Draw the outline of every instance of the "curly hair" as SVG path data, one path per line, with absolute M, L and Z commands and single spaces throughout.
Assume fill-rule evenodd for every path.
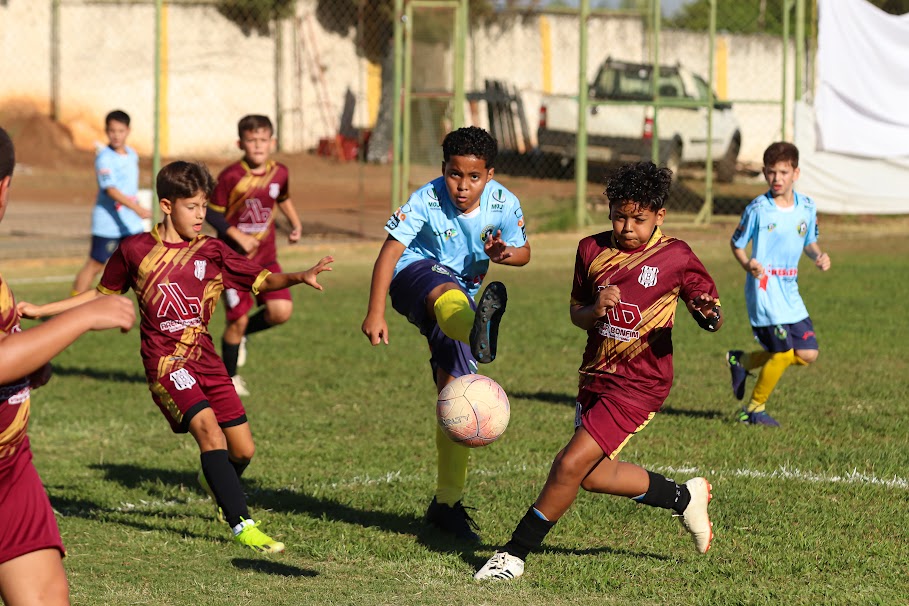
M 176 161 L 167 165 L 160 170 L 156 179 L 156 188 L 159 199 L 166 199 L 174 202 L 179 199 L 186 199 L 195 197 L 198 193 L 204 193 L 206 200 L 210 198 L 215 186 L 215 181 L 205 164 L 198 162 Z
M 658 211 L 663 208 L 669 193 L 672 177 L 671 169 L 657 167 L 654 163 L 647 161 L 634 163 L 626 164 L 619 168 L 609 179 L 604 193 L 608 198 L 610 206 L 632 202 L 639 206 L 643 210 Z
M 487 169 L 493 168 L 497 154 L 497 141 L 487 131 L 478 127 L 470 126 L 455 130 L 446 135 L 442 143 L 443 157 L 444 162 L 448 162 L 452 156 L 474 156 L 485 161 Z

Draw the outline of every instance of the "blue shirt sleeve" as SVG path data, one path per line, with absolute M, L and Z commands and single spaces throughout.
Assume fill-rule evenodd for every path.
M 519 247 L 524 245 L 527 240 L 524 214 L 517 197 L 512 195 L 512 202 L 510 206 L 509 211 L 503 218 L 501 227 L 502 233 L 502 238 L 508 246 Z
M 732 244 L 735 248 L 744 249 L 752 238 L 759 220 L 759 202 L 754 201 L 746 207 L 741 218 L 740 222 L 732 236 Z
M 427 220 L 427 212 L 421 196 L 421 189 L 411 195 L 407 202 L 394 212 L 385 225 L 385 230 L 394 238 L 406 246 L 410 245 L 420 232 Z
M 96 156 L 95 163 L 96 176 L 99 188 L 103 191 L 111 187 L 116 187 L 116 178 L 115 167 L 112 161 L 113 159 L 108 151 L 104 150 Z
M 812 201 L 809 198 L 807 206 L 808 210 L 808 223 L 803 248 L 817 241 L 819 233 L 816 207 Z

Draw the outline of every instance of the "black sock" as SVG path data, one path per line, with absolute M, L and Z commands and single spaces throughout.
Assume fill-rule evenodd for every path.
M 246 469 L 249 465 L 251 461 L 238 462 L 231 460 L 231 463 L 235 470 L 238 478 L 241 478 Z
M 642 496 L 634 500 L 650 506 L 674 510 L 681 515 L 690 503 L 690 495 L 687 486 L 678 484 L 662 475 L 648 471 L 650 482 L 647 492 Z
M 538 548 L 556 522 L 541 519 L 532 506 L 525 514 L 514 531 L 511 540 L 501 549 L 525 561 L 530 552 Z
M 272 327 L 272 325 L 267 322 L 265 318 L 265 307 L 258 309 L 253 315 L 249 317 L 248 325 L 245 331 L 245 335 L 250 335 L 255 333 Z
M 246 519 L 250 518 L 244 493 L 236 472 L 230 462 L 227 450 L 215 450 L 201 453 L 200 457 L 202 470 L 215 497 L 218 505 L 222 508 L 225 518 L 232 528 L 241 522 L 241 518 Z
M 222 339 L 222 359 L 225 365 L 228 375 L 232 377 L 237 374 L 237 364 L 240 344 L 230 344 Z

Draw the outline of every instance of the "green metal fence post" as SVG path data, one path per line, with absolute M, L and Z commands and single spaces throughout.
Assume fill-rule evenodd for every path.
M 781 109 L 781 140 L 786 140 L 787 122 L 787 106 L 788 102 L 787 95 L 787 85 L 788 49 L 790 22 L 790 12 L 793 6 L 794 0 L 784 0 L 783 5 L 783 21 L 782 44 L 782 76 Z
M 587 118 L 589 94 L 587 81 L 588 23 L 590 12 L 590 0 L 581 0 L 579 10 L 579 49 L 578 72 L 579 81 L 578 86 L 578 122 L 576 142 L 575 167 L 576 200 L 575 221 L 578 228 L 585 226 L 589 222 L 586 210 L 587 170 Z
M 160 116 L 161 104 L 161 90 L 162 46 L 165 43 L 162 38 L 163 0 L 155 0 L 155 44 L 154 67 L 154 124 L 152 170 L 152 187 L 153 193 L 152 216 L 153 222 L 158 222 L 159 207 L 153 201 L 157 199 L 156 178 L 161 166 L 160 142 L 161 124 Z
M 404 0 L 394 0 L 394 9 L 393 24 L 394 28 L 393 45 L 394 60 L 393 93 L 392 178 L 392 193 L 391 206 L 392 210 L 403 204 L 401 176 L 402 164 L 402 93 L 403 71 Z
M 805 31 L 806 9 L 804 0 L 796 0 L 795 48 L 794 83 L 794 95 L 795 101 L 799 101 L 803 95 L 803 70 L 805 59 Z
M 710 0 L 709 37 L 709 55 L 707 107 L 706 167 L 705 176 L 705 196 L 704 203 L 695 220 L 698 224 L 710 222 L 712 218 L 713 204 L 713 114 L 715 100 L 714 95 L 715 77 L 714 73 L 717 0 Z

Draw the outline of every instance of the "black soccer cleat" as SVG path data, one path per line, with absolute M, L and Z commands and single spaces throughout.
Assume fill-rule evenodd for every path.
M 474 531 L 479 530 L 479 526 L 470 516 L 460 501 L 451 506 L 439 503 L 435 496 L 427 509 L 425 517 L 426 522 L 439 530 L 450 534 L 463 541 L 477 543 L 481 542 L 480 536 Z
M 496 354 L 499 325 L 506 308 L 507 296 L 505 285 L 500 282 L 491 282 L 484 290 L 477 305 L 474 322 L 470 335 L 470 345 L 472 354 L 478 363 L 490 363 L 495 359 Z

